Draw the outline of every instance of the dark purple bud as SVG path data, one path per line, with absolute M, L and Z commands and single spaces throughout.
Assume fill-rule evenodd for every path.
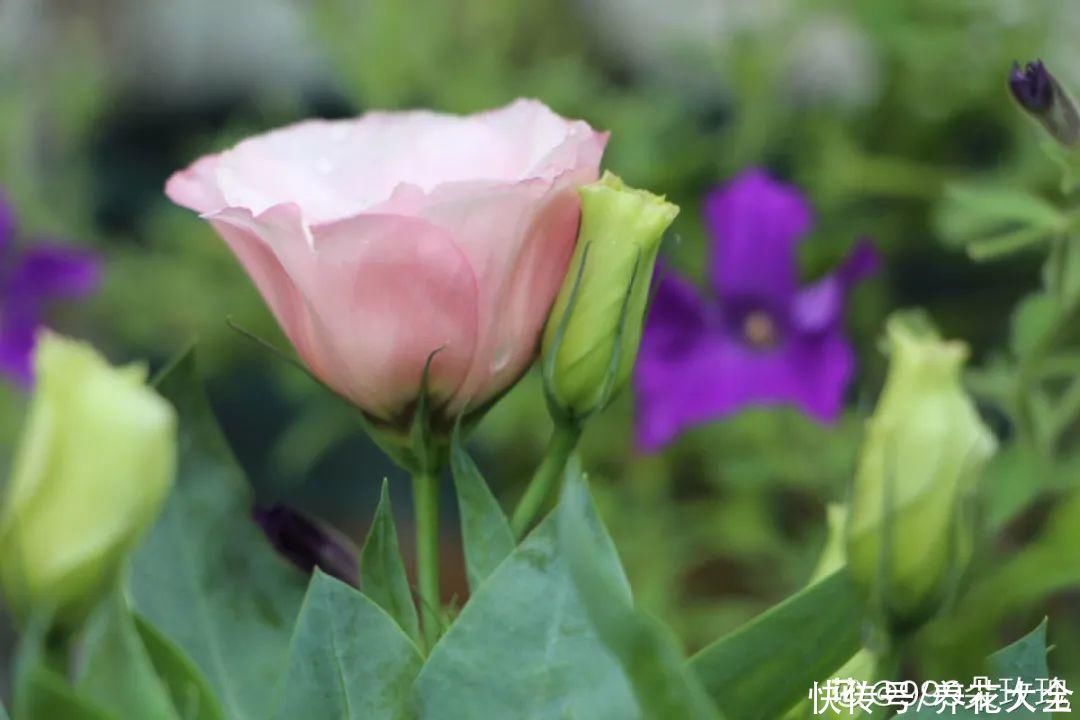
M 1009 86 L 1017 102 L 1027 111 L 1033 113 L 1039 113 L 1048 110 L 1053 102 L 1053 82 L 1041 59 L 1026 64 L 1022 69 L 1018 62 L 1014 62 L 1009 78 Z
M 359 568 L 358 553 L 354 545 L 343 535 L 327 525 L 282 505 L 275 505 L 263 508 L 255 507 L 253 517 L 273 546 L 280 554 L 304 572 L 310 573 L 317 567 L 326 573 L 355 587 L 359 587 Z
M 1049 71 L 1040 59 L 1026 64 L 1023 68 L 1015 61 L 1009 75 L 1009 85 L 1012 95 L 1020 106 L 1033 117 L 1060 143 L 1070 147 L 1080 143 L 1080 114 L 1074 101 Z

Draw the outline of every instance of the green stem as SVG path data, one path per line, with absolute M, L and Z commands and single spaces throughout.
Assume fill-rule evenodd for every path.
M 870 680 L 872 684 L 881 681 L 901 681 L 901 666 L 902 656 L 899 648 L 891 645 L 886 651 L 874 654 L 874 661 L 873 674 Z M 871 712 L 870 714 L 863 712 L 858 716 L 858 720 L 870 720 L 874 718 L 882 718 L 887 719 L 895 717 L 896 713 L 894 708 L 888 707 L 884 709 L 884 714 Z
M 1048 444 L 1052 450 L 1056 447 L 1062 436 L 1080 413 L 1080 377 L 1075 377 L 1062 395 L 1054 412 L 1050 423 Z
M 413 475 L 414 518 L 416 529 L 416 556 L 419 597 L 424 639 L 428 649 L 432 648 L 439 638 L 441 605 L 439 571 L 439 524 L 438 501 L 438 479 L 436 474 L 428 472 L 418 472 Z
M 574 423 L 556 423 L 542 462 L 514 511 L 511 521 L 512 530 L 517 538 L 521 538 L 531 526 L 542 508 L 557 486 L 570 456 L 576 446 L 581 433 L 581 427 Z
M 875 659 L 873 673 L 873 681 L 879 681 L 883 680 L 894 681 L 900 680 L 901 659 L 900 654 L 895 648 L 890 648 L 889 650 L 875 655 Z

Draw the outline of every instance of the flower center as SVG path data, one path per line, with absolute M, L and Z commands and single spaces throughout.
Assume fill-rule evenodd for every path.
M 745 339 L 753 348 L 764 350 L 774 347 L 778 341 L 778 334 L 776 324 L 768 313 L 762 310 L 755 310 L 747 314 L 743 321 L 743 334 Z

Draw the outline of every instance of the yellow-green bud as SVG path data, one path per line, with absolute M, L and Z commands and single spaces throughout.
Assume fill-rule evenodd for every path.
M 951 580 L 962 570 L 970 554 L 970 530 L 963 514 L 962 500 L 977 480 L 983 466 L 996 450 L 995 437 L 982 421 L 961 384 L 961 372 L 969 351 L 964 343 L 942 340 L 926 323 L 910 316 L 894 316 L 886 323 L 890 362 L 886 383 L 874 415 L 868 422 L 855 478 L 848 524 L 848 563 L 853 577 L 883 604 L 890 623 L 901 626 L 921 622 L 937 608 Z
M 565 280 L 546 325 L 543 346 L 549 397 L 565 412 L 578 418 L 602 407 L 628 380 L 637 354 L 653 271 L 663 234 L 678 213 L 678 207 L 651 193 L 627 187 L 618 177 L 608 172 L 597 182 L 581 187 L 582 219 L 576 248 Z
M 55 611 L 58 622 L 76 624 L 108 588 L 135 543 L 156 518 L 172 484 L 176 460 L 176 416 L 171 405 L 146 385 L 146 368 L 138 364 L 114 369 L 91 346 L 49 333 L 40 336 L 35 357 L 36 386 L 0 513 L 0 584 L 10 607 L 21 617 L 38 608 Z

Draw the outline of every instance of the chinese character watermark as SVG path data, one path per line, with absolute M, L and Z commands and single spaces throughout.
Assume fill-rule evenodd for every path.
M 953 680 L 924 682 L 921 686 L 913 681 L 887 681 L 869 682 L 846 678 L 834 678 L 821 683 L 815 682 L 809 693 L 814 715 L 845 715 L 872 714 L 875 707 L 901 716 L 909 711 L 931 710 L 938 715 L 962 715 L 969 711 L 985 714 L 1009 713 L 1017 711 L 1052 713 L 1071 713 L 1070 697 L 1073 693 L 1060 678 L 1041 678 L 1031 682 L 1018 678 L 1003 678 L 996 681 L 984 676 L 977 676 L 969 685 Z

